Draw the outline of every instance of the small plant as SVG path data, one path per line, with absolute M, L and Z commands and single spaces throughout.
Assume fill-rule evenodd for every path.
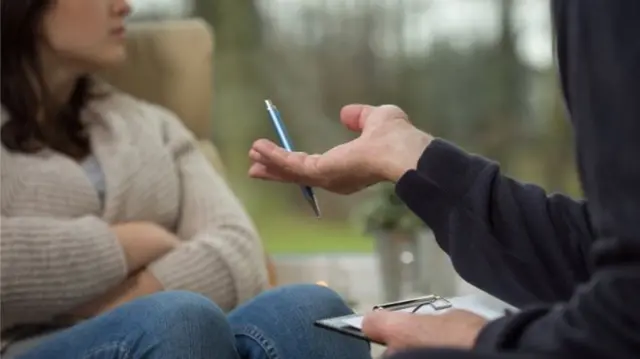
M 369 189 L 370 195 L 354 212 L 354 218 L 361 229 L 368 233 L 383 231 L 394 231 L 399 232 L 414 233 L 426 228 L 426 224 L 411 211 L 395 193 L 395 185 L 391 183 L 381 183 Z

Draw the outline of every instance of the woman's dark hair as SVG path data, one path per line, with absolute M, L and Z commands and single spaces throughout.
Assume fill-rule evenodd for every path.
M 11 150 L 26 153 L 34 153 L 46 148 L 58 151 L 77 159 L 84 157 L 90 152 L 90 145 L 80 118 L 80 112 L 89 99 L 91 84 L 89 77 L 79 78 L 69 101 L 65 104 L 53 106 L 52 98 L 43 78 L 38 49 L 41 33 L 41 26 L 44 15 L 57 0 L 1 0 L 0 14 L 1 38 L 1 103 L 9 115 L 9 120 L 1 128 L 1 139 L 4 146 Z

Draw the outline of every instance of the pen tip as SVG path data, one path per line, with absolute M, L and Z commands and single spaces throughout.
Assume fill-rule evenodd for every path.
M 320 219 L 321 217 L 321 212 L 317 201 L 314 195 L 310 199 L 309 197 L 309 202 L 313 210 L 316 217 L 316 218 Z

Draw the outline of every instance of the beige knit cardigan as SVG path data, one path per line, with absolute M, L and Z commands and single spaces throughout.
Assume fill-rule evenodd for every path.
M 82 114 L 91 142 L 93 152 L 103 169 L 107 186 L 104 206 L 80 164 L 64 155 L 48 150 L 35 154 L 15 153 L 1 147 L 1 196 L 0 273 L 2 330 L 17 324 L 46 322 L 101 294 L 125 279 L 128 272 L 123 252 L 109 225 L 130 221 L 149 221 L 162 225 L 175 233 L 184 242 L 181 246 L 149 265 L 149 269 L 168 290 L 180 289 L 201 293 L 212 299 L 224 310 L 228 310 L 263 290 L 268 285 L 261 243 L 252 223 L 237 199 L 198 149 L 196 139 L 173 114 L 162 108 L 118 92 L 112 92 L 110 96 L 93 101 Z M 8 121 L 7 114 L 3 109 L 2 122 Z

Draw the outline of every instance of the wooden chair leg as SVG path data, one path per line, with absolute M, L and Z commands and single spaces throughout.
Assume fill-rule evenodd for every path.
M 270 287 L 274 287 L 277 286 L 277 272 L 274 264 L 273 261 L 270 256 L 266 253 L 265 254 L 265 260 L 267 268 L 268 278 Z

